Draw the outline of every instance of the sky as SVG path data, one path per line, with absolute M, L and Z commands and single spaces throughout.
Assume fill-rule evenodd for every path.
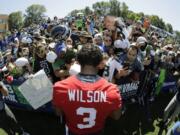
M 51 17 L 52 18 L 54 16 L 63 17 L 65 16 L 73 10 L 76 9 L 81 9 L 86 7 L 87 6 L 92 7 L 92 4 L 98 1 L 109 1 L 107 0 L 0 0 L 0 14 L 9 14 L 12 12 L 18 11 L 22 11 L 24 14 L 27 7 L 33 4 L 40 4 L 45 6 L 47 10 L 46 15 Z M 180 13 L 180 0 L 119 0 L 117 1 L 124 2 L 125 2 L 129 8 L 129 10 L 136 12 L 142 12 L 149 15 L 157 15 L 165 21 L 165 23 L 169 23 L 172 25 L 174 30 L 179 30 L 180 32 L 180 14 L 178 18 L 178 13 Z

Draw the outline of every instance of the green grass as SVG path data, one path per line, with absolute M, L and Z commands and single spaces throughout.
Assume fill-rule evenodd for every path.
M 7 135 L 5 131 L 4 130 L 0 128 L 0 135 Z

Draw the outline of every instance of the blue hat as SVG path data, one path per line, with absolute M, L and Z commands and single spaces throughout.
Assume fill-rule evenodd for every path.
M 61 52 L 66 52 L 66 45 L 63 43 L 58 43 L 60 44 L 56 44 L 55 48 L 55 52 L 58 56 Z

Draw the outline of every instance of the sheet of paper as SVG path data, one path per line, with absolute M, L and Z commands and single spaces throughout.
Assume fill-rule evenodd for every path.
M 52 100 L 53 86 L 53 85 L 48 78 L 45 73 L 44 70 L 40 70 L 40 71 L 36 73 L 33 77 L 27 80 L 21 85 L 19 86 L 19 90 L 23 95 L 29 103 L 34 109 L 38 109 L 38 108 Z

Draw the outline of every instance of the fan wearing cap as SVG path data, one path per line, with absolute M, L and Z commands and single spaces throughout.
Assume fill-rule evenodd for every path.
M 20 57 L 26 57 L 28 60 L 30 56 L 30 48 L 29 44 L 33 42 L 27 41 L 24 39 L 25 41 L 22 42 L 22 40 L 19 47 L 18 48 L 17 56 Z M 28 40 L 27 37 L 26 39 Z M 32 40 L 31 39 L 31 41 L 32 41 Z
M 7 49 L 4 54 L 5 63 L 14 62 L 15 60 L 15 58 L 12 54 L 12 53 L 11 49 Z
M 36 43 L 41 43 L 46 44 L 45 37 L 43 36 L 41 36 L 40 32 L 34 32 L 33 35 L 33 40 L 34 38 L 33 42 Z
M 78 51 L 82 48 L 82 46 L 86 45 L 88 43 L 92 43 L 92 37 L 88 32 L 84 31 L 80 32 L 79 36 L 80 42 L 77 47 Z
M 143 65 L 145 66 L 148 66 L 151 62 L 151 57 L 146 54 L 147 40 L 145 37 L 141 36 L 139 37 L 138 37 L 136 41 L 136 45 L 138 48 L 138 58 L 142 63 L 143 61 Z
M 127 52 L 128 47 L 129 49 L 130 44 L 127 38 L 125 38 L 125 34 L 124 36 L 122 29 L 118 28 L 117 29 L 116 38 L 114 42 L 114 48 L 116 55 L 119 55 Z
M 16 58 L 17 57 L 17 53 L 19 45 L 19 41 L 18 38 L 15 38 L 14 41 L 11 46 L 12 46 L 12 55 Z
M 165 54 L 163 60 L 162 58 L 163 66 L 168 72 L 173 73 L 174 71 L 174 65 L 175 67 L 174 63 L 175 64 L 173 60 L 174 60 L 174 55 L 175 55 L 173 51 L 168 51 L 166 56 Z
M 103 42 L 103 38 L 101 34 L 99 33 L 95 35 L 94 38 L 95 44 L 99 47 L 102 52 L 105 52 L 106 51 L 105 46 Z
M 54 63 L 52 63 L 54 73 L 57 78 L 61 80 L 62 79 L 67 78 L 65 77 L 69 76 L 69 73 L 67 69 L 66 70 L 65 62 L 65 58 L 67 49 L 66 45 L 62 42 L 63 43 L 56 44 L 55 48 L 55 52 L 57 56 L 57 57 Z

